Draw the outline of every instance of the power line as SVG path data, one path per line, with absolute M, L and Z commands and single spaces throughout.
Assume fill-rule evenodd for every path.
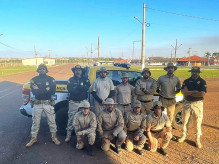
M 14 49 L 19 50 L 15 48 L 5 44 L 1 42 L 0 43 L 1 44 L 9 48 L 10 48 Z
M 148 7 L 145 7 L 148 9 L 160 12 L 170 14 L 181 16 L 188 17 L 196 19 L 204 20 L 209 21 L 219 22 L 219 20 L 216 19 L 206 18 L 195 16 L 193 16 L 185 14 L 176 13 L 168 11 L 161 10 Z

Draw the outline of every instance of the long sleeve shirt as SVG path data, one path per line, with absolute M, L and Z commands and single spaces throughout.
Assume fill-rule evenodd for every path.
M 143 101 L 147 101 L 152 100 L 155 92 L 157 88 L 157 86 L 156 81 L 152 78 L 151 78 L 147 80 L 141 79 L 140 79 L 136 82 L 135 93 L 137 96 L 138 100 Z
M 56 90 L 56 86 L 55 79 L 47 75 L 39 75 L 31 79 L 30 84 L 31 91 L 37 100 L 50 100 L 52 95 L 55 94 Z M 37 85 L 39 89 L 34 89 L 33 86 L 36 85 Z M 49 90 L 45 89 L 49 87 Z
M 146 120 L 144 115 L 142 114 L 135 114 L 134 111 L 132 111 L 128 112 L 125 116 L 124 121 L 125 126 L 124 124 L 124 131 L 127 133 L 131 132 L 132 133 L 136 133 L 137 136 L 142 136 L 144 131 L 145 131 L 146 127 Z
M 90 111 L 87 115 L 84 115 L 82 111 L 79 112 L 75 114 L 77 115 L 75 115 L 73 124 L 76 134 L 78 131 L 82 131 L 83 135 L 86 135 L 91 133 L 95 133 L 97 125 L 96 117 L 94 113 Z
M 97 118 L 97 130 L 101 136 L 103 135 L 104 131 L 111 131 L 112 129 L 112 135 L 116 136 L 123 130 L 124 126 L 124 122 L 122 114 L 120 110 L 116 108 L 114 108 L 112 112 L 108 112 L 106 108 L 99 113 L 99 114 Z
M 76 101 L 80 101 L 84 100 L 88 98 L 88 92 L 90 87 L 90 83 L 88 79 L 84 77 L 82 77 L 78 79 L 76 77 L 72 77 L 68 80 L 67 87 L 68 91 L 70 94 L 69 99 L 72 100 Z

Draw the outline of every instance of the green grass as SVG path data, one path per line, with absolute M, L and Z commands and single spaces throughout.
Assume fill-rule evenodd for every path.
M 19 67 L 14 67 L 0 68 L 0 76 L 4 76 L 7 75 L 20 73 L 27 72 L 36 71 L 36 66 L 17 66 Z
M 11 74 L 15 74 L 19 73 L 26 72 L 36 71 L 36 66 L 21 66 L 17 67 L 12 67 L 4 68 L 0 68 L 0 76 L 10 75 Z M 200 75 L 201 77 L 206 78 L 210 78 L 219 77 L 219 66 L 211 66 L 207 67 L 201 67 L 201 69 L 202 73 Z M 165 72 L 163 69 L 164 66 L 146 66 L 146 67 L 151 69 L 152 76 L 157 79 L 160 76 L 166 74 L 166 70 Z M 187 71 L 191 69 L 191 67 L 178 67 L 178 70 L 174 74 L 180 78 L 187 78 L 191 76 L 191 73 Z M 141 69 L 141 66 L 139 65 L 132 65 L 131 68 L 137 69 Z
M 202 65 L 201 70 L 200 76 L 203 78 L 212 78 L 219 77 L 219 66 L 203 66 Z M 166 72 L 167 71 L 163 70 L 164 66 L 145 66 L 150 69 L 153 77 L 157 79 L 160 76 L 166 74 Z M 180 78 L 187 78 L 191 76 L 191 73 L 187 71 L 191 69 L 191 67 L 186 67 L 180 66 L 175 73 L 175 75 L 179 77 Z M 132 65 L 131 68 L 137 69 L 141 69 L 141 66 L 139 65 Z

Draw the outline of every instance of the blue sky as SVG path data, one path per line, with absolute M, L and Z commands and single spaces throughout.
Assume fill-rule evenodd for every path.
M 51 50 L 53 57 L 83 57 L 90 56 L 91 43 L 94 50 L 93 57 L 97 57 L 97 38 L 100 37 L 100 55 L 106 57 L 116 57 L 131 58 L 133 54 L 133 41 L 141 40 L 142 26 L 133 16 L 137 16 L 140 21 L 142 21 L 143 3 L 146 4 L 146 22 L 150 22 L 150 27 L 146 27 L 146 56 L 157 56 L 170 57 L 171 51 L 175 53 L 171 45 L 175 46 L 176 38 L 179 45 L 182 44 L 177 53 L 177 57 L 182 57 L 187 56 L 188 48 L 192 48 L 191 53 L 203 56 L 205 52 L 219 52 L 219 16 L 218 12 L 219 0 L 185 0 L 181 1 L 177 0 L 91 0 L 79 0 L 81 1 L 69 0 L 62 1 L 54 0 L 0 0 L 0 34 L 4 34 L 0 38 L 0 57 L 21 57 L 25 58 L 34 56 L 33 50 L 35 46 L 39 56 L 45 56 L 49 54 L 49 50 Z M 193 16 L 217 20 L 218 21 L 210 21 L 169 14 L 149 9 L 150 8 Z M 135 58 L 139 58 L 141 53 L 141 42 L 135 42 Z

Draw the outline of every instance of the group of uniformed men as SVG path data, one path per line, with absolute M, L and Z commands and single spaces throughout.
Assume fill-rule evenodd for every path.
M 89 155 L 94 156 L 93 147 L 97 131 L 101 141 L 101 148 L 104 152 L 109 150 L 111 141 L 115 141 L 117 154 L 121 152 L 121 146 L 125 141 L 126 149 L 131 152 L 134 148 L 133 144 L 136 144 L 138 154 L 143 155 L 142 149 L 148 137 L 148 149 L 152 152 L 156 152 L 158 145 L 158 139 L 161 138 L 162 142 L 160 146 L 160 151 L 162 155 L 167 155 L 166 149 L 171 139 L 176 140 L 175 136 L 172 136 L 172 132 L 171 122 L 172 124 L 176 103 L 175 96 L 181 90 L 185 99 L 183 109 L 183 136 L 177 140 L 182 143 L 186 138 L 188 120 L 192 115 L 195 119 L 197 132 L 196 135 L 196 146 L 199 148 L 203 147 L 200 142 L 201 130 L 201 125 L 203 117 L 203 98 L 206 92 L 206 82 L 199 75 L 201 72 L 199 67 L 194 66 L 189 72 L 191 72 L 191 77 L 185 80 L 181 88 L 180 79 L 173 74 L 178 68 L 172 63 L 168 63 L 167 67 L 163 69 L 167 71 L 167 75 L 160 76 L 156 82 L 151 76 L 151 72 L 148 68 L 144 68 L 142 72 L 143 78 L 138 80 L 135 87 L 128 83 L 129 78 L 129 74 L 125 72 L 121 75 L 122 82 L 115 89 L 111 79 L 107 77 L 108 72 L 105 67 L 101 67 L 98 73 L 99 77 L 93 82 L 91 93 L 94 99 L 94 107 L 92 108 L 87 100 L 90 83 L 88 79 L 84 76 L 84 70 L 80 65 L 76 65 L 72 70 L 75 75 L 68 80 L 67 87 L 69 94 L 69 101 L 68 120 L 66 142 L 70 141 L 73 128 L 77 137 L 76 149 L 83 149 L 85 146 Z M 52 141 L 58 146 L 60 143 L 56 136 L 56 130 L 55 115 L 51 97 L 55 92 L 55 81 L 52 77 L 45 75 L 48 71 L 46 65 L 40 64 L 37 70 L 39 76 L 34 77 L 30 82 L 31 91 L 35 95 L 35 99 L 33 109 L 33 121 L 31 131 L 32 138 L 26 147 L 32 146 L 37 140 L 37 135 L 39 128 L 40 119 L 43 112 L 46 114 L 52 137 Z M 159 101 L 153 101 L 155 91 L 159 92 Z M 167 115 L 163 113 L 165 107 L 167 110 Z

